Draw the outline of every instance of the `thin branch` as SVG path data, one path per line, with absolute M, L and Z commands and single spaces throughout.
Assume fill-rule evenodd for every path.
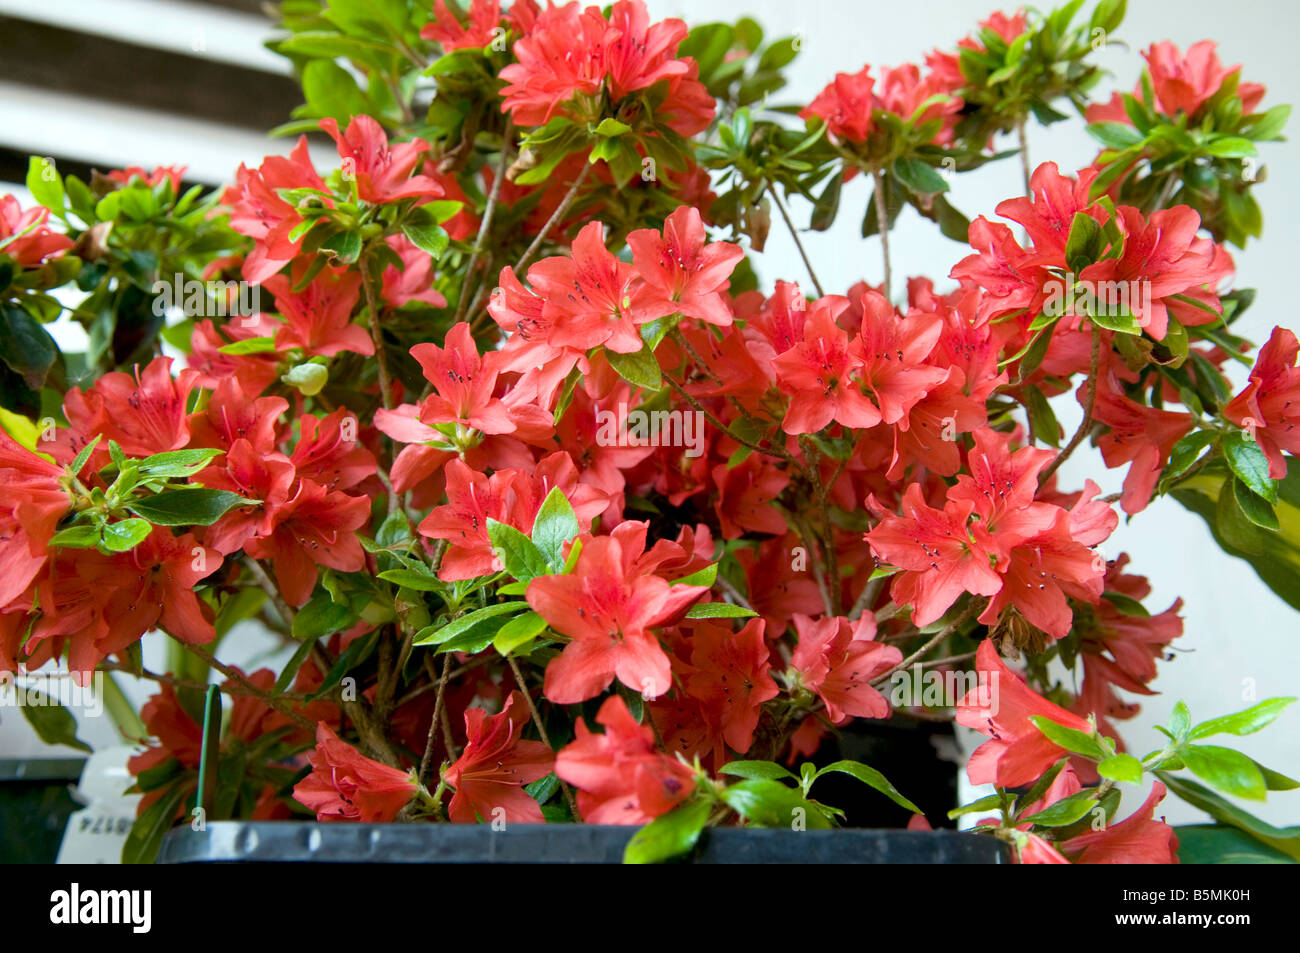
M 1093 422 L 1092 415 L 1094 407 L 1098 382 L 1100 358 L 1100 327 L 1092 321 L 1092 335 L 1089 376 L 1085 393 L 1084 409 L 1083 417 L 1078 428 L 1066 446 L 1040 474 L 1039 485 L 1043 486 L 1090 432 Z
M 494 179 L 486 204 L 472 251 L 466 267 L 461 296 L 453 322 L 460 323 L 469 311 L 469 297 L 465 293 L 475 273 L 475 269 L 484 250 L 510 159 L 513 130 L 513 121 L 508 117 L 502 135 L 502 151 Z M 484 281 L 488 280 L 485 273 Z
M 892 274 L 888 234 L 889 228 L 889 219 L 883 177 L 879 166 L 873 163 L 870 169 L 873 181 L 873 191 L 876 209 L 877 227 L 881 239 L 884 273 L 883 290 L 886 300 L 891 298 Z
M 281 697 L 263 691 L 253 684 L 237 669 L 220 661 L 202 645 L 185 643 L 185 648 L 203 660 L 210 666 L 241 686 L 251 695 L 257 698 L 301 727 L 314 733 L 317 725 L 297 711 Z
M 451 661 L 451 653 L 445 654 L 441 673 L 436 672 L 432 654 L 426 654 L 424 661 L 426 670 L 437 685 L 434 710 L 427 737 L 425 750 L 421 761 L 418 778 L 421 784 L 426 784 L 432 765 L 432 757 L 437 738 L 437 732 L 440 722 L 448 673 Z M 450 746 L 447 746 L 447 753 L 450 758 Z
M 819 297 L 825 294 L 809 258 L 800 240 L 796 229 L 784 205 L 780 199 L 772 183 L 768 181 L 767 190 L 773 199 L 789 231 L 817 292 Z
M 1017 119 L 1016 126 L 1019 144 L 1024 190 L 1027 197 L 1032 197 L 1031 177 L 1032 179 L 1026 131 L 1025 118 L 1022 114 Z
M 586 163 L 551 216 L 520 259 L 513 268 L 517 275 L 530 262 L 552 229 L 562 221 L 576 197 L 581 186 L 585 181 L 591 169 L 591 163 Z
M 506 657 L 517 684 L 528 705 L 534 725 L 538 732 L 542 742 L 549 750 L 552 746 L 539 711 L 525 683 L 520 667 L 514 655 L 510 654 Z M 566 782 L 559 780 L 559 784 L 574 819 L 580 819 L 576 802 L 572 791 Z
M 950 636 L 961 626 L 980 611 L 984 606 L 987 600 L 972 600 L 971 604 L 958 617 L 928 640 L 923 646 L 889 670 L 876 678 L 871 683 L 873 687 L 887 682 L 895 672 L 906 669 L 932 649 Z

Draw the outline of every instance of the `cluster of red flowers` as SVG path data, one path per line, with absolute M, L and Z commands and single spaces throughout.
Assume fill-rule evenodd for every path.
M 283 712 L 241 697 L 225 745 L 279 731 L 302 752 L 312 743 L 302 719 L 320 726 L 294 798 L 322 820 L 390 820 L 428 795 L 416 751 L 442 752 L 450 820 L 542 821 L 542 808 L 523 788 L 553 774 L 576 790 L 576 813 L 591 823 L 645 823 L 693 795 L 700 765 L 715 770 L 737 756 L 787 758 L 814 753 L 827 727 L 892 714 L 881 686 L 905 659 L 895 641 L 944 618 L 965 597 L 977 622 L 999 636 L 980 643 L 975 670 L 1001 678 L 1000 708 L 964 698 L 956 719 L 991 736 L 969 763 L 972 781 L 1026 786 L 1070 754 L 1033 727 L 1034 714 L 1088 734 L 1136 711 L 1116 690 L 1149 695 L 1157 661 L 1182 629 L 1178 604 L 1150 618 L 1123 613 L 1103 593 L 1141 600 L 1150 586 L 1097 552 L 1119 520 L 1092 480 L 1072 493 L 1056 488 L 1053 452 L 988 408 L 991 397 L 1067 393 L 1073 377 L 1099 371 L 1079 386 L 1107 466 L 1129 465 L 1121 505 L 1131 515 L 1146 507 L 1173 447 L 1196 423 L 1175 389 L 1142 404 L 1113 331 L 1066 307 L 1033 367 L 1022 361 L 1055 305 L 1078 284 L 1139 289 L 1116 317 L 1156 342 L 1213 320 L 1234 263 L 1186 206 L 1149 213 L 1093 195 L 1096 168 L 1066 177 L 1050 162 L 1033 172 L 1031 194 L 996 206 L 1026 234 L 979 216 L 948 294 L 913 278 L 902 309 L 867 283 L 808 302 L 798 284 L 779 281 L 770 295 L 730 290 L 743 248 L 706 235 L 706 210 L 682 203 L 656 228 L 631 229 L 621 258 L 598 219 L 577 228 L 569 252 L 501 272 L 481 314 L 445 321 L 446 335 L 408 348 L 427 386 L 379 373 L 380 388 L 356 387 L 354 410 L 317 399 L 320 387 L 293 386 L 300 368 L 383 358 L 382 315 L 447 309 L 428 254 L 396 226 L 383 236 L 386 266 L 372 288 L 362 265 L 314 250 L 307 210 L 355 205 L 401 215 L 469 188 L 435 163 L 423 138 L 393 144 L 375 119 L 360 117 L 320 125 L 336 141 L 343 176 L 319 176 L 301 139 L 291 153 L 241 170 L 223 198 L 231 227 L 250 241 L 241 274 L 274 297 L 274 311 L 195 325 L 186 369 L 163 357 L 65 394 L 66 424 L 33 451 L 0 434 L 0 669 L 37 666 L 64 655 L 83 676 L 157 625 L 186 643 L 211 643 L 217 592 L 247 585 L 264 562 L 289 608 L 309 603 L 323 573 L 379 575 L 380 563 L 362 546 L 381 500 L 412 523 L 408 558 L 457 593 L 485 591 L 508 566 L 492 535 L 497 524 L 528 538 L 553 490 L 565 496 L 577 526 L 553 564 L 514 589 L 557 645 L 541 656 L 541 700 L 559 707 L 601 698 L 595 731 L 579 716 L 568 744 L 551 749 L 521 673 L 465 666 L 437 695 L 416 693 L 384 709 L 399 745 L 380 764 L 341 739 L 341 709 L 324 701 Z M 647 101 L 655 122 L 685 137 L 708 128 L 715 109 L 694 61 L 677 55 L 687 27 L 675 19 L 653 24 L 640 0 L 619 0 L 610 10 L 474 0 L 463 22 L 439 0 L 422 36 L 449 51 L 489 47 L 508 30 L 515 59 L 502 70 L 501 108 L 518 127 L 618 116 Z M 110 489 L 101 474 L 119 459 L 202 448 L 215 451 L 192 481 L 247 501 L 179 534 L 161 524 L 125 553 L 50 544 L 59 524 Z M 930 143 L 951 142 L 964 82 L 955 56 L 934 53 L 927 66 L 839 75 L 804 111 L 846 144 L 867 141 L 879 110 L 913 122 L 939 121 Z M 1300 342 L 1278 328 L 1225 416 L 1256 439 L 1277 478 L 1300 445 Z M 1107 831 L 1053 844 L 1020 830 L 1022 860 L 1168 860 L 1178 841 L 1152 814 L 1163 787 L 1135 815 Z M 1056 641 L 1078 636 L 1083 688 L 1062 706 L 1045 700 L 1000 661 L 995 646 L 1027 625 Z M 1146 54 L 1162 109 L 1193 114 L 1230 73 L 1199 44 L 1183 63 L 1166 43 Z M 146 707 L 145 724 L 160 743 L 132 763 L 137 774 L 171 758 L 197 766 L 201 732 L 168 686 Z M 67 252 L 73 243 L 7 197 L 0 199 L 0 252 L 29 269 Z M 659 441 L 628 426 L 628 410 L 653 410 L 700 423 L 694 439 Z M 524 231 L 549 229 L 562 200 L 553 187 L 496 183 L 502 202 L 542 195 Z M 1079 761 L 1059 771 L 1040 809 L 1094 781 Z M 327 639 L 334 658 L 381 625 L 363 619 Z M 178 186 L 181 170 L 127 170 L 113 180 Z M 444 223 L 454 240 L 473 237 L 481 222 L 468 210 Z M 742 626 L 704 608 L 726 598 L 753 610 Z M 1020 14 L 985 23 L 1010 43 L 1026 29 Z M 304 690 L 315 690 L 327 674 L 314 657 L 297 674 Z M 284 810 L 268 782 L 256 817 Z M 1082 217 L 1096 235 L 1086 248 L 1071 241 Z M 274 673 L 261 671 L 241 681 L 268 690 Z M 1224 352 L 1198 345 L 1213 366 Z

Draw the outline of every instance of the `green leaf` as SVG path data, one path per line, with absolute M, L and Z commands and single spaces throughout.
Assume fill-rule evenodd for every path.
M 553 486 L 538 511 L 532 528 L 531 539 L 554 573 L 562 572 L 564 565 L 563 546 L 579 534 L 580 528 L 575 512 L 562 490 Z
M 1190 771 L 1219 791 L 1251 800 L 1264 801 L 1266 797 L 1267 788 L 1262 774 L 1250 758 L 1234 750 L 1218 746 L 1200 745 L 1188 745 L 1178 753 Z
M 207 526 L 213 524 L 232 508 L 261 502 L 247 499 L 233 492 L 204 488 L 168 490 L 150 497 L 131 501 L 127 505 L 132 512 L 155 525 L 174 526 L 194 525 Z
M 1197 430 L 1186 435 L 1175 444 L 1170 454 L 1169 461 L 1164 470 L 1163 479 L 1172 480 L 1183 474 L 1202 454 L 1205 449 L 1213 443 L 1217 435 L 1212 430 Z
M 450 238 L 446 230 L 438 226 L 431 226 L 412 224 L 407 224 L 402 227 L 403 233 L 411 242 L 431 256 L 436 260 L 440 259 L 443 254 L 449 246 Z
M 1253 140 L 1269 140 L 1279 137 L 1290 115 L 1291 107 L 1288 103 L 1273 107 L 1264 113 L 1254 117 L 1246 133 Z
M 101 526 L 94 524 L 83 523 L 73 525 L 55 534 L 50 540 L 50 544 L 67 548 L 88 548 L 96 545 L 100 542 Z
M 611 117 L 605 117 L 599 124 L 594 131 L 596 135 L 603 137 L 616 137 L 632 131 L 632 127 Z
M 77 737 L 77 724 L 75 716 L 62 705 L 44 693 L 33 689 L 25 689 L 25 701 L 20 707 L 25 718 L 43 742 L 50 745 L 62 744 L 89 753 L 93 752 L 92 747 Z
M 417 571 L 412 569 L 394 569 L 380 572 L 377 577 L 401 587 L 427 592 L 440 591 L 446 588 L 442 582 L 430 573 Z
M 175 782 L 160 798 L 151 804 L 137 817 L 122 847 L 121 862 L 125 864 L 144 864 L 153 863 L 164 836 L 173 825 L 176 814 L 187 794 L 187 777 L 182 777 Z
M 750 779 L 728 786 L 721 793 L 722 800 L 751 824 L 762 827 L 793 829 L 801 825 L 811 829 L 826 829 L 832 826 L 821 806 L 807 800 L 797 792 L 775 780 L 765 779 Z
M 1066 264 L 1075 272 L 1079 272 L 1089 265 L 1095 262 L 1102 252 L 1102 234 L 1101 225 L 1091 215 L 1081 211 L 1074 215 L 1068 236 L 1065 252 Z
M 298 647 L 277 678 L 273 688 L 272 695 L 278 696 L 288 691 L 295 680 L 298 672 L 315 644 L 315 639 L 306 639 Z
M 1024 388 L 1021 395 L 1035 436 L 1051 446 L 1059 448 L 1063 431 L 1047 398 L 1037 386 L 1029 385 Z
M 1045 827 L 1066 827 L 1087 816 L 1098 804 L 1091 790 L 1084 790 L 1055 802 L 1043 810 L 1033 815 L 1018 817 L 1017 823 L 1029 823 Z
M 1144 137 L 1136 128 L 1127 124 L 1118 122 L 1091 123 L 1085 128 L 1089 134 L 1104 146 L 1110 149 L 1121 150 L 1137 145 L 1143 141 Z
M 1169 494 L 1181 504 L 1205 520 L 1219 546 L 1226 552 L 1248 562 L 1262 581 L 1287 604 L 1300 611 L 1300 463 L 1288 455 L 1288 474 L 1278 485 L 1278 502 L 1275 509 L 1279 524 L 1278 532 L 1264 532 L 1242 516 L 1237 518 L 1250 532 L 1244 537 L 1224 532 L 1224 527 L 1217 519 L 1219 498 L 1226 496 L 1232 511 L 1239 511 L 1232 488 L 1226 485 L 1229 476 L 1212 465 L 1204 467 L 1172 488 Z M 1230 530 L 1238 528 L 1234 523 Z
M 272 352 L 276 350 L 275 338 L 271 336 L 264 336 L 244 339 L 223 346 L 218 349 L 220 353 L 228 355 L 246 355 Z
M 77 455 L 73 463 L 69 468 L 69 473 L 74 476 L 79 476 L 82 470 L 88 461 L 92 453 L 102 438 L 102 435 L 97 434 L 87 443 Z
M 1300 861 L 1300 826 L 1278 828 L 1257 818 L 1194 781 L 1163 772 L 1156 772 L 1159 779 L 1174 793 L 1188 803 L 1207 812 L 1214 819 L 1243 831 L 1254 838 Z
M 1227 158 L 1235 158 L 1252 157 L 1258 154 L 1254 143 L 1247 139 L 1236 137 L 1225 137 L 1216 140 L 1204 146 L 1203 151 L 1210 155 Z
M 215 457 L 224 452 L 215 448 L 197 448 L 166 452 L 152 455 L 136 462 L 136 466 L 142 479 L 154 478 L 161 479 L 188 477 L 200 471 Z
M 467 632 L 486 621 L 502 615 L 528 610 L 528 604 L 520 600 L 490 605 L 458 617 L 443 625 L 431 625 L 417 632 L 413 641 L 413 645 L 441 645 L 453 638 Z
M 149 535 L 153 528 L 148 521 L 136 518 L 129 518 L 112 523 L 104 524 L 102 532 L 102 544 L 105 549 L 117 553 L 131 551 Z
M 65 203 L 63 182 L 52 160 L 32 155 L 29 161 L 29 166 L 26 178 L 26 186 L 36 202 L 52 211 L 55 215 L 62 217 Z
M 896 177 L 913 192 L 922 195 L 929 195 L 947 191 L 949 187 L 945 178 L 932 166 L 918 158 L 902 156 L 894 161 L 892 169 Z
M 688 585 L 712 587 L 716 581 L 718 570 L 718 563 L 713 563 L 697 571 L 686 576 L 671 581 L 673 585 Z
M 652 351 L 646 346 L 639 351 L 629 354 L 622 353 L 606 349 L 606 356 L 610 364 L 619 375 L 633 385 L 652 391 L 658 391 L 662 385 L 662 376 L 660 366 Z
M 1248 488 L 1242 480 L 1234 477 L 1232 481 L 1232 489 L 1236 504 L 1241 513 L 1252 523 L 1262 528 L 1272 531 L 1278 531 L 1280 526 L 1276 513 L 1267 501 Z
M 506 656 L 535 638 L 546 630 L 548 623 L 539 613 L 530 610 L 506 622 L 496 633 L 493 639 L 493 646 L 501 655 Z
M 488 523 L 488 533 L 494 551 L 502 563 L 506 572 L 517 580 L 526 581 L 539 576 L 551 574 L 551 570 L 544 555 L 532 541 L 515 527 L 489 518 Z
M 1180 864 L 1293 864 L 1298 862 L 1281 851 L 1231 826 L 1217 825 L 1182 825 L 1174 827 L 1179 843 L 1177 854 Z
M 1175 705 L 1172 711 L 1169 728 L 1176 738 L 1182 739 L 1188 732 L 1190 724 L 1190 713 L 1187 705 L 1181 699 Z
M 753 617 L 758 614 L 753 610 L 726 602 L 697 603 L 685 613 L 685 618 L 692 619 L 737 618 Z
M 739 760 L 729 762 L 718 769 L 718 773 L 752 780 L 757 779 L 777 780 L 782 779 L 799 780 L 794 774 L 784 767 L 772 761 L 750 760 Z
M 40 391 L 52 366 L 58 357 L 59 349 L 53 339 L 43 326 L 21 308 L 9 306 L 0 306 L 0 360 L 22 379 L 30 390 Z
M 1097 760 L 1104 758 L 1104 753 L 1095 739 L 1090 735 L 1078 730 L 1061 725 L 1044 716 L 1030 716 L 1030 720 L 1049 740 L 1068 751 Z
M 625 864 L 640 864 L 661 863 L 686 854 L 693 850 L 710 816 L 713 803 L 703 798 L 695 798 L 688 801 L 652 821 L 636 833 L 626 846 L 623 859 Z
M 877 770 L 859 762 L 850 760 L 841 760 L 826 766 L 817 771 L 816 778 L 832 772 L 848 774 L 883 794 L 898 805 L 915 814 L 925 813 L 912 802 L 906 798 Z
M 314 597 L 297 611 L 293 619 L 291 631 L 294 638 L 299 639 L 313 640 L 341 631 L 355 623 L 357 617 L 348 605 L 335 603 L 328 594 L 322 592 Z
M 948 811 L 948 818 L 953 819 L 971 813 L 978 813 L 990 810 L 1000 810 L 1003 802 L 1002 796 L 998 794 L 993 794 L 981 798 L 966 805 Z
M 1277 483 L 1269 477 L 1269 466 L 1268 459 L 1260 448 L 1245 432 L 1233 431 L 1226 435 L 1223 441 L 1224 456 L 1233 472 L 1249 489 L 1270 503 L 1276 504 L 1278 500 L 1278 490 Z
M 1279 697 L 1266 700 L 1241 712 L 1214 718 L 1197 725 L 1190 731 L 1189 738 L 1195 740 L 1223 733 L 1241 736 L 1254 733 L 1269 725 L 1290 705 L 1296 701 L 1296 697 Z
M 1134 756 L 1125 753 L 1121 753 L 1102 760 L 1098 765 L 1097 770 L 1102 777 L 1117 781 L 1135 784 L 1141 783 L 1143 772 L 1142 763 Z
M 362 247 L 362 240 L 359 231 L 346 230 L 337 233 L 321 243 L 320 250 L 331 253 L 340 264 L 350 264 L 356 262 L 360 255 Z

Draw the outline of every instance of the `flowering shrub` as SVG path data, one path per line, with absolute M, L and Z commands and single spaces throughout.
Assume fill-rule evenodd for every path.
M 0 668 L 14 674 L 62 660 L 83 684 L 102 672 L 125 733 L 147 746 L 130 764 L 144 798 L 125 856 L 147 860 L 173 822 L 230 818 L 650 825 L 628 847 L 629 860 L 659 860 L 690 850 L 707 824 L 832 828 L 845 812 L 814 798 L 821 777 L 847 774 L 894 803 L 913 829 L 972 813 L 1023 862 L 1173 862 L 1179 837 L 1155 812 L 1170 791 L 1273 850 L 1300 857 L 1291 839 L 1219 797 L 1256 799 L 1298 783 L 1206 738 L 1264 728 L 1293 698 L 1197 723 L 1175 704 L 1161 748 L 1138 758 L 1118 731 L 1183 628 L 1179 603 L 1152 612 L 1146 579 L 1098 551 L 1119 523 L 1167 494 L 1207 519 L 1224 548 L 1300 609 L 1299 343 L 1280 327 L 1258 353 L 1231 329 L 1253 296 L 1232 286 L 1232 247 L 1259 235 L 1257 143 L 1279 138 L 1288 114 L 1203 45 L 1153 44 L 1135 93 L 1092 104 L 1093 53 L 1120 25 L 1124 3 L 1000 15 L 925 63 L 839 74 L 805 107 L 768 108 L 799 41 L 766 39 L 757 24 L 651 23 L 641 0 L 596 7 L 409 0 L 285 2 L 279 51 L 294 62 L 307 100 L 281 133 L 325 132 L 338 148 L 338 170 L 315 169 L 304 138 L 214 193 L 183 186 L 184 169 L 128 169 L 85 183 L 34 158 L 28 183 L 38 207 L 0 199 L 0 400 L 6 433 L 0 435 Z M 985 735 L 966 772 L 995 793 L 930 818 L 870 764 L 815 758 L 827 734 L 888 719 L 955 721 Z M 861 172 L 873 184 L 861 231 L 883 250 L 883 279 L 835 293 L 815 277 L 761 287 L 746 250 L 762 250 L 774 208 L 799 241 L 790 199 L 803 196 L 820 231 L 839 215 L 843 182 Z M 887 233 L 907 206 L 959 243 L 944 292 L 928 276 L 894 280 Z M 993 140 L 1016 134 L 1026 190 L 970 221 L 946 199 L 951 177 L 1001 157 Z M 1065 120 L 1067 107 L 1085 115 L 1103 151 L 1076 173 L 1027 160 L 1027 123 Z M 255 617 L 293 650 L 283 668 L 244 672 L 221 659 L 222 638 Z M 1125 468 L 1122 494 L 1059 484 L 1061 464 L 1091 441 L 1106 468 Z M 114 672 L 161 683 L 137 721 L 115 695 Z M 44 327 L 62 316 L 86 327 L 87 351 L 62 354 Z M 169 672 L 146 671 L 138 643 L 153 628 L 171 637 Z M 47 739 L 75 740 L 67 712 L 32 709 Z M 1145 804 L 1121 818 L 1119 785 L 1157 779 Z M 223 731 L 204 692 L 213 670 L 233 702 Z M 1083 421 L 1069 436 L 1054 414 L 1074 399 Z M 1231 360 L 1253 367 L 1235 395 L 1222 369 Z

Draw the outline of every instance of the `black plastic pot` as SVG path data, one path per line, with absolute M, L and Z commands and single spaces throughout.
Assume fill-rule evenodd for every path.
M 279 821 L 257 822 L 211 822 L 199 833 L 184 825 L 166 834 L 157 858 L 158 863 L 249 862 L 306 862 L 620 864 L 625 846 L 637 829 L 632 827 L 585 825 L 513 825 L 499 832 L 486 825 L 417 824 L 358 824 Z M 950 831 L 920 832 L 901 830 L 844 829 L 829 831 L 717 828 L 705 832 L 689 862 L 708 864 L 748 863 L 977 864 L 1008 863 L 1005 847 L 993 838 Z
M 0 863 L 55 863 L 68 819 L 80 806 L 71 795 L 71 788 L 80 778 L 85 758 L 0 759 Z

